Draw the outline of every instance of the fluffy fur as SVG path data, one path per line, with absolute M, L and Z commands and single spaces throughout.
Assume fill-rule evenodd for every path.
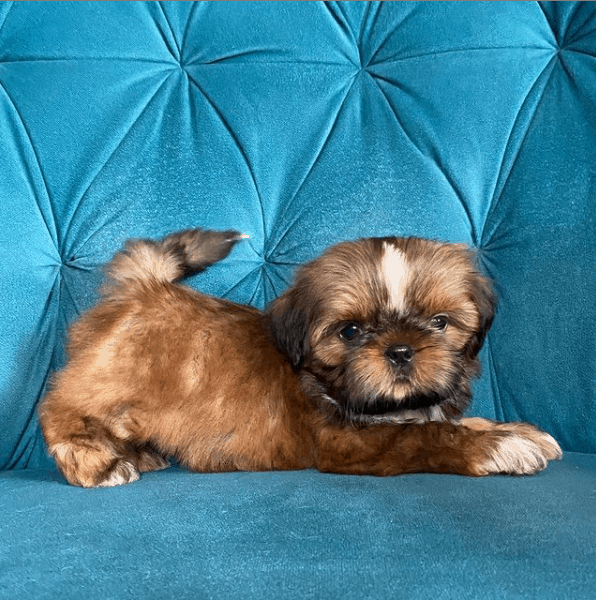
M 170 456 L 193 471 L 268 470 L 315 468 L 327 472 L 382 475 L 418 472 L 452 473 L 477 476 L 495 473 L 527 474 L 537 472 L 562 453 L 553 438 L 528 424 L 459 418 L 470 400 L 470 381 L 479 371 L 478 353 L 495 314 L 490 284 L 475 268 L 468 247 L 412 238 L 372 238 L 339 244 L 298 270 L 294 284 L 264 312 L 199 293 L 177 284 L 183 277 L 200 271 L 226 256 L 241 236 L 235 232 L 193 230 L 171 235 L 160 241 L 132 241 L 109 263 L 101 301 L 72 327 L 69 338 L 69 360 L 40 406 L 40 420 L 48 448 L 69 483 L 86 487 L 111 486 L 136 480 L 141 472 L 168 467 Z

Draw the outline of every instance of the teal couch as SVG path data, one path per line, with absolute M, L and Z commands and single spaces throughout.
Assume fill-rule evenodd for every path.
M 596 8 L 592 2 L 238 2 L 0 2 L 0 599 L 340 599 L 534 599 L 593 600 L 596 596 Z M 103 265 L 128 237 L 154 237 L 192 226 L 239 230 L 250 235 L 225 261 L 187 282 L 197 289 L 262 307 L 289 285 L 295 267 L 336 241 L 374 235 L 417 235 L 467 243 L 476 249 L 481 267 L 494 279 L 500 305 L 482 354 L 483 376 L 477 381 L 471 413 L 501 420 L 530 420 L 550 433 L 563 445 L 564 457 L 535 477 L 478 479 L 423 474 L 391 478 L 328 476 L 317 472 L 194 474 L 177 468 L 149 474 L 127 487 L 88 490 L 67 486 L 46 453 L 35 411 L 52 373 L 63 364 L 67 325 L 95 301 Z

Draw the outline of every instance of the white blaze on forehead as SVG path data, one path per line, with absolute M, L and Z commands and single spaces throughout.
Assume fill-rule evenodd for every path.
M 403 310 L 405 306 L 405 295 L 410 273 L 405 254 L 400 250 L 389 243 L 385 243 L 383 257 L 381 263 L 381 268 L 382 276 L 388 288 L 390 306 L 397 311 Z

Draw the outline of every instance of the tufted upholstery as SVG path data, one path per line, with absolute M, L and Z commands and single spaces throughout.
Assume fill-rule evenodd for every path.
M 130 563 L 131 573 L 147 568 L 143 597 L 218 597 L 217 590 L 234 595 L 233 581 L 247 581 L 240 597 L 445 597 L 479 597 L 594 598 L 594 509 L 577 490 L 594 495 L 586 482 L 596 474 L 596 383 L 596 6 L 590 2 L 385 2 L 126 2 L 1 2 L 0 17 L 0 466 L 8 471 L 0 477 L 0 490 L 13 500 L 16 512 L 5 513 L 10 543 L 1 598 L 41 597 L 35 572 L 45 564 L 35 550 L 46 542 L 55 562 L 43 573 L 55 597 L 80 597 L 81 586 L 92 583 L 85 597 L 139 597 L 124 576 L 109 579 L 119 555 L 137 547 L 141 538 L 121 532 L 148 528 L 144 518 L 173 492 L 172 505 L 189 529 L 174 517 L 147 542 L 169 548 Z M 251 235 L 227 260 L 188 282 L 196 288 L 262 307 L 288 285 L 295 267 L 335 241 L 373 235 L 418 235 L 465 242 L 476 248 L 480 266 L 494 278 L 500 309 L 482 354 L 484 373 L 478 383 L 472 412 L 493 418 L 534 421 L 554 435 L 568 453 L 564 461 L 533 480 L 470 481 L 422 476 L 383 481 L 303 475 L 195 476 L 176 471 L 150 475 L 125 490 L 86 493 L 63 486 L 45 452 L 34 411 L 52 371 L 62 365 L 67 324 L 94 302 L 103 264 L 127 237 L 156 236 L 191 226 L 238 229 Z M 234 540 L 220 511 L 194 522 L 180 494 L 231 507 L 248 547 Z M 71 546 L 58 535 L 70 526 L 57 516 L 65 502 L 77 512 L 69 536 L 109 536 L 108 550 L 99 558 L 84 544 Z M 424 534 L 425 510 L 407 508 L 421 501 L 443 527 L 425 584 L 416 573 L 419 555 L 436 547 Z M 537 551 L 543 563 L 530 561 L 530 578 L 507 574 L 507 565 Z M 197 566 L 178 546 L 190 533 L 210 563 Z M 331 499 L 343 516 L 304 516 L 299 506 L 317 510 Z M 86 577 L 66 573 L 72 547 L 82 554 Z M 279 554 L 283 570 L 267 552 L 248 550 L 252 534 Z M 346 547 L 370 561 L 368 578 L 342 552 Z M 110 531 L 100 515 L 119 520 L 133 501 L 132 519 Z M 454 543 L 446 532 L 468 526 L 473 543 Z M 502 552 L 485 546 L 487 521 L 500 540 Z M 449 501 L 465 509 L 473 524 L 451 512 Z M 19 518 L 21 504 L 30 508 L 33 521 Z M 47 543 L 42 523 L 57 522 Z M 257 532 L 246 533 L 247 523 L 257 514 Z M 354 535 L 348 526 L 354 518 L 364 529 Z M 404 583 L 417 593 L 393 595 Z M 396 501 L 407 516 L 396 525 Z M 270 492 L 274 495 L 259 504 L 253 496 Z M 337 538 L 325 547 L 323 529 Z M 428 498 L 446 493 L 445 506 Z M 374 504 L 378 520 L 363 515 Z M 564 526 L 569 510 L 576 514 L 572 525 Z M 530 512 L 520 509 L 533 493 Z M 554 493 L 544 505 L 535 498 Z

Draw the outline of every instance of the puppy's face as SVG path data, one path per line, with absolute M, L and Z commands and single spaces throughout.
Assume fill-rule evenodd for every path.
M 488 282 L 474 267 L 470 250 L 464 245 L 443 244 L 416 238 L 372 238 L 337 245 L 298 271 L 295 284 L 269 307 L 274 336 L 300 372 L 305 391 L 321 403 L 329 405 L 343 418 L 354 421 L 397 420 L 409 418 L 443 418 L 456 415 L 466 407 L 470 398 L 469 381 L 478 371 L 477 355 L 494 316 L 493 297 Z

